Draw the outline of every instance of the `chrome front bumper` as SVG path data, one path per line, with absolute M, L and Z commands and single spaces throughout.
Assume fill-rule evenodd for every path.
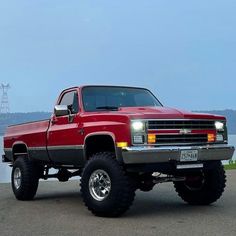
M 192 146 L 177 146 L 155 147 L 150 147 L 146 146 L 140 147 L 127 147 L 122 149 L 123 160 L 125 164 L 135 164 L 158 163 L 163 163 L 171 161 L 175 161 L 180 162 L 181 151 L 186 150 L 198 150 L 198 161 L 222 160 L 230 160 L 233 156 L 235 148 L 232 146 L 225 144 L 220 144 L 218 145 Z

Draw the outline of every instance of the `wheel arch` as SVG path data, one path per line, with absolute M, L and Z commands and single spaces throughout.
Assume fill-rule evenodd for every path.
M 85 137 L 84 146 L 84 154 L 85 160 L 88 160 L 93 154 L 106 151 L 113 152 L 117 158 L 117 151 L 115 139 L 115 135 L 113 133 L 109 132 L 95 132 L 97 133 L 92 133 L 88 135 Z
M 26 143 L 22 142 L 17 142 L 13 144 L 12 149 L 12 157 L 14 162 L 19 156 L 27 156 L 27 158 L 29 154 L 28 151 L 28 147 Z

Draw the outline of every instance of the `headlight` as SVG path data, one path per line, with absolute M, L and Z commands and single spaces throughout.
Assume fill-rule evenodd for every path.
M 224 130 L 224 123 L 222 122 L 216 121 L 215 124 L 216 129 L 219 130 Z
M 132 129 L 136 132 L 144 131 L 144 123 L 140 121 L 134 121 L 132 124 Z

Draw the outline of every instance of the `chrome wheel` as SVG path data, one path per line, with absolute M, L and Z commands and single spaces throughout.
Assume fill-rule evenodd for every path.
M 103 170 L 97 170 L 92 173 L 90 178 L 89 181 L 89 189 L 90 193 L 94 199 L 98 201 L 102 201 L 108 197 L 111 191 L 111 180 L 107 172 Z
M 16 189 L 19 189 L 21 185 L 22 177 L 21 171 L 20 168 L 16 168 L 14 171 L 14 185 Z

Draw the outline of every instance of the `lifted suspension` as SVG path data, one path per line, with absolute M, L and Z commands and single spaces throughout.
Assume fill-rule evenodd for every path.
M 50 171 L 51 167 L 47 166 L 46 167 L 44 170 L 43 174 L 41 178 L 45 180 L 52 178 L 56 178 L 61 182 L 66 182 L 71 178 L 77 176 L 81 176 L 82 172 L 82 170 L 77 170 L 73 172 L 72 172 L 65 168 L 59 168 L 58 172 L 54 174 L 49 174 L 49 169 Z

